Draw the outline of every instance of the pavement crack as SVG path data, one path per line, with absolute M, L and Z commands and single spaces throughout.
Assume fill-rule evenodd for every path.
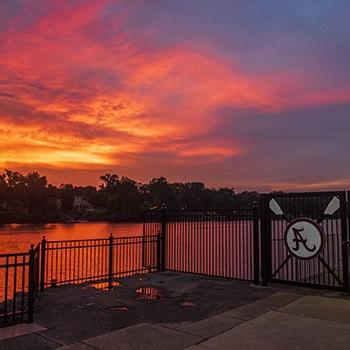
M 56 344 L 61 346 L 68 345 L 64 343 L 63 343 L 51 338 L 40 333 L 38 333 L 38 337 L 39 336 Z

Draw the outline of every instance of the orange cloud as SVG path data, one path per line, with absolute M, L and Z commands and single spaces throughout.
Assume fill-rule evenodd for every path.
M 222 140 L 219 135 L 210 137 L 212 130 L 227 121 L 218 111 L 226 107 L 264 111 L 290 109 L 311 104 L 329 103 L 349 100 L 349 93 L 345 91 L 330 93 L 326 91 L 316 91 L 305 94 L 307 79 L 302 73 L 288 72 L 269 74 L 250 73 L 242 68 L 238 60 L 220 54 L 212 43 L 202 39 L 192 45 L 189 41 L 152 49 L 152 40 L 145 36 L 131 35 L 128 15 L 121 11 L 106 20 L 106 7 L 111 1 L 91 1 L 73 4 L 59 1 L 52 3 L 46 14 L 37 18 L 24 30 L 16 30 L 25 14 L 34 11 L 30 2 L 9 25 L 9 29 L 0 34 L 0 73 L 2 77 L 0 87 L 6 94 L 0 95 L 0 168 L 12 164 L 58 168 L 99 169 L 109 167 L 125 169 L 142 155 L 163 152 L 170 155 L 173 163 L 204 162 L 214 163 L 244 155 L 247 148 L 236 138 Z M 230 117 L 235 118 L 234 111 Z

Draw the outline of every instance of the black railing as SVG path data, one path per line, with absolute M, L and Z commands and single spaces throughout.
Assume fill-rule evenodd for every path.
M 187 210 L 177 211 L 168 211 L 164 209 L 152 211 L 146 214 L 144 232 L 146 238 L 148 234 L 159 233 L 163 238 L 161 254 L 162 268 L 167 270 L 192 273 L 254 281 L 259 283 L 259 262 L 260 258 L 259 239 L 259 213 L 257 208 L 245 210 L 226 210 L 192 211 Z
M 0 318 L 2 326 L 26 321 L 33 322 L 34 304 L 40 290 L 51 287 L 105 280 L 108 288 L 112 288 L 113 278 L 129 276 L 133 274 L 153 272 L 161 268 L 160 255 L 162 240 L 160 235 L 123 237 L 111 237 L 104 239 L 70 240 L 62 241 L 48 241 L 44 238 L 36 247 L 32 246 L 28 253 L 0 254 Z
M 41 290 L 47 287 L 52 287 L 73 284 L 79 284 L 87 282 L 105 279 L 111 281 L 117 277 L 122 277 L 137 273 L 143 273 L 155 271 L 158 267 L 158 248 L 159 240 L 157 235 L 152 236 L 120 237 L 116 238 L 112 236 L 106 239 L 69 240 L 65 241 L 50 241 L 42 240 L 42 251 Z M 142 257 L 147 254 L 147 259 Z
M 32 246 L 29 252 L 9 254 L 0 254 L 0 315 L 1 325 L 7 325 L 25 321 L 32 322 L 33 318 L 33 306 L 38 293 L 39 281 L 39 270 L 40 244 L 36 247 Z
M 260 208 L 233 210 L 219 210 L 197 211 L 190 210 L 174 211 L 163 209 L 149 211 L 145 216 L 142 236 L 122 237 L 110 237 L 103 239 L 48 241 L 44 238 L 39 246 L 31 247 L 30 252 L 0 255 L 0 317 L 3 324 L 27 321 L 33 322 L 33 308 L 39 289 L 98 281 L 104 281 L 108 288 L 112 287 L 115 278 L 128 276 L 133 274 L 167 270 L 252 281 L 258 283 L 278 282 L 313 287 L 334 288 L 342 290 L 349 290 L 350 211 L 348 207 L 350 200 L 350 191 L 347 198 L 345 192 L 327 192 L 323 193 L 274 194 L 261 196 Z M 313 259 L 297 259 L 286 245 L 285 238 L 289 226 L 296 218 L 299 223 L 305 215 L 319 226 L 320 235 L 324 238 L 323 250 Z M 307 242 L 305 237 L 300 242 Z

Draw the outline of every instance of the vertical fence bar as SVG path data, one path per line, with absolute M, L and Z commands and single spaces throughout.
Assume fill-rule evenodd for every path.
M 269 197 L 262 195 L 260 202 L 261 224 L 261 248 L 262 260 L 261 258 L 262 266 L 262 285 L 266 286 L 271 274 L 271 225 L 270 216 L 268 210 L 269 210 L 268 201 Z
M 165 206 L 163 206 L 161 212 L 161 245 L 160 249 L 161 263 L 161 271 L 165 271 L 166 267 L 166 249 L 167 221 L 167 210 Z
M 163 234 L 159 233 L 157 235 L 157 271 L 162 271 L 162 252 L 161 254 L 162 246 L 162 235 Z
M 350 278 L 350 235 L 350 191 L 347 191 L 346 196 L 347 194 L 346 203 L 346 208 L 347 224 L 348 224 L 347 229 L 346 246 L 346 250 L 345 248 L 346 254 L 346 256 L 348 260 L 348 282 Z M 349 284 L 348 291 L 350 295 L 350 286 Z
M 43 292 L 45 287 L 45 273 L 46 261 L 45 263 L 46 257 L 46 240 L 44 235 L 41 244 L 41 256 L 40 271 L 41 275 L 40 276 L 40 288 L 41 292 Z
M 33 322 L 33 318 L 34 298 L 35 279 L 34 252 L 34 246 L 32 243 L 30 251 L 29 252 L 29 271 L 28 292 L 28 320 L 27 318 L 28 323 L 32 323 Z
M 259 284 L 260 280 L 260 251 L 259 230 L 259 209 L 258 207 L 254 207 L 253 212 L 253 252 L 254 272 L 254 284 Z
M 343 273 L 343 287 L 344 291 L 350 291 L 349 285 L 349 281 L 348 248 L 348 243 L 347 220 L 347 210 L 346 195 L 344 191 L 341 196 L 340 200 L 341 206 L 341 231 L 342 253 L 342 259 L 343 267 L 342 265 Z
M 109 239 L 109 246 L 108 265 L 108 289 L 110 289 L 112 288 L 113 270 L 113 234 L 110 234 Z

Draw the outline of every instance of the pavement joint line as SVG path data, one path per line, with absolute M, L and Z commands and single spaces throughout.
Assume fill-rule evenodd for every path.
M 188 332 L 167 326 L 161 325 L 160 327 L 168 329 L 173 331 L 177 331 L 188 335 L 196 336 L 203 339 L 204 340 L 208 339 L 210 338 L 206 338 L 199 335 Z M 158 326 L 159 326 L 159 324 L 155 324 Z
M 262 289 L 268 289 L 272 290 L 272 288 L 268 286 L 264 286 L 259 284 L 255 284 L 253 283 L 249 285 L 250 287 Z
M 7 340 L 5 339 L 18 338 L 23 337 L 32 334 L 38 334 L 39 332 L 47 330 L 47 328 L 37 323 L 33 323 L 29 324 L 25 323 L 16 324 L 6 327 L 0 327 L 0 341 Z
M 274 312 L 276 311 L 271 310 L 264 314 L 259 316 L 257 316 L 249 320 L 241 320 L 243 321 L 242 323 L 227 330 L 221 332 L 215 335 L 202 340 L 195 344 L 195 345 L 199 345 L 211 339 L 221 335 L 228 332 L 232 331 L 232 330 L 240 327 L 246 324 L 246 323 L 250 323 L 252 321 L 258 318 L 270 313 Z M 204 347 L 206 348 L 205 345 Z M 184 350 L 186 350 L 185 348 Z
M 199 336 L 201 335 L 191 333 L 176 329 L 161 325 L 160 327 L 169 329 L 175 331 L 181 332 L 185 334 L 195 336 L 201 338 L 195 345 L 200 344 L 212 338 L 220 335 L 231 330 L 237 327 L 237 326 L 235 327 L 234 326 L 227 330 L 220 332 L 213 336 L 207 337 Z M 156 325 L 159 326 L 159 324 Z M 204 318 L 203 320 L 205 320 Z M 194 321 L 193 323 L 195 323 Z
M 291 315 L 302 318 L 306 318 L 318 320 L 323 321 L 331 322 L 337 324 L 350 324 L 349 322 L 341 321 L 336 321 L 325 318 L 316 317 L 312 316 L 300 315 L 290 312 L 283 311 L 283 310 L 278 309 L 273 312 L 277 312 L 282 314 Z
M 228 310 L 222 313 L 216 315 L 218 316 L 230 319 L 235 319 L 243 322 L 244 323 L 248 322 L 256 318 L 264 315 L 270 312 L 276 311 L 283 307 L 284 307 L 308 295 L 305 295 L 301 294 L 298 298 L 288 302 L 285 304 L 281 306 L 277 306 L 272 303 L 268 301 L 266 301 L 270 296 L 268 296 L 264 298 L 259 299 L 251 303 L 249 303 L 239 306 L 239 307 Z M 265 301 L 265 305 L 269 306 L 270 305 L 271 306 L 271 310 L 267 312 L 252 318 L 253 319 L 248 320 L 237 317 L 233 317 L 226 315 L 225 314 L 225 313 L 230 311 L 237 310 L 248 305 L 253 305 L 257 303 L 264 303 L 264 300 Z M 276 292 L 271 295 L 272 296 L 276 294 L 280 292 Z M 237 327 L 240 326 L 239 324 Z
M 170 330 L 175 331 L 189 335 L 195 336 L 203 339 L 204 340 L 209 339 L 202 336 L 188 332 L 174 328 L 168 327 L 163 325 L 157 324 L 156 325 L 162 328 L 165 328 Z M 195 323 L 194 321 L 193 323 Z
M 244 322 L 244 323 L 250 321 L 248 320 L 237 317 L 233 317 L 226 315 L 220 314 L 216 315 L 224 318 L 236 320 Z M 229 311 L 234 310 L 236 309 L 230 309 L 232 310 L 227 310 Z
M 57 340 L 51 338 L 40 333 L 37 333 L 37 335 L 56 344 L 62 346 L 68 345 L 66 344 L 65 344 Z
M 87 339 L 76 342 L 76 343 L 80 343 L 81 344 L 89 347 L 96 350 L 100 350 L 100 349 L 90 344 L 85 343 L 84 341 L 87 340 L 95 338 L 93 337 L 91 338 L 87 338 Z
M 301 318 L 308 319 L 312 319 L 316 320 L 329 322 L 332 323 L 339 325 L 349 325 L 349 323 L 348 322 L 338 321 L 330 320 L 330 319 L 307 316 L 299 315 L 282 311 L 278 310 L 273 311 L 273 312 L 282 314 L 291 315 L 303 319 Z
M 208 337 L 204 337 L 197 334 L 192 333 L 177 329 L 178 328 L 173 328 L 169 326 L 161 325 L 159 327 L 166 328 L 184 333 L 185 334 L 196 336 L 200 338 L 202 338 L 202 340 L 195 344 L 199 344 L 214 337 L 218 336 L 235 328 L 239 327 L 245 323 L 246 323 L 252 320 L 261 316 L 263 315 L 261 315 L 256 317 L 250 320 L 242 320 L 237 318 L 227 317 L 221 316 L 221 314 L 213 315 L 223 317 L 228 319 L 242 321 L 242 323 L 235 326 L 233 326 L 226 330 L 220 332 L 213 336 Z M 212 315 L 211 317 L 205 318 L 202 320 L 194 322 L 190 322 L 190 324 L 194 324 L 194 323 L 202 321 L 210 318 L 213 317 Z M 158 323 L 157 326 L 159 325 Z

